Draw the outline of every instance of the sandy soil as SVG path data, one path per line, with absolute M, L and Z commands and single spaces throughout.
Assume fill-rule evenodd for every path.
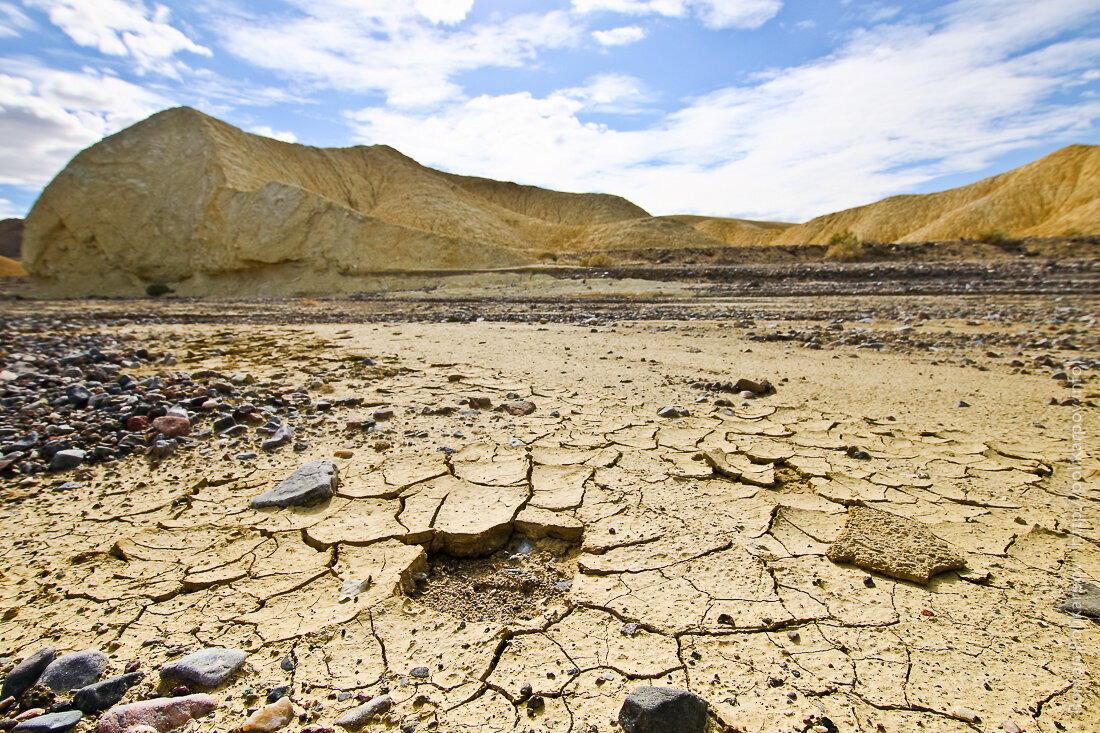
M 644 683 L 691 689 L 709 701 L 718 724 L 749 731 L 905 731 L 1094 731 L 1100 705 L 1100 627 L 1055 608 L 1078 583 L 1100 581 L 1099 463 L 1075 442 L 1074 424 L 1090 433 L 1096 413 L 1096 298 L 1043 296 L 681 300 L 675 285 L 647 303 L 512 291 L 516 300 L 481 299 L 475 287 L 457 307 L 437 291 L 356 302 L 183 303 L 169 302 L 6 303 L 9 317 L 47 318 L 59 333 L 91 332 L 174 354 L 176 364 L 136 368 L 137 376 L 188 372 L 203 384 L 251 374 L 240 400 L 295 396 L 293 424 L 303 449 L 258 450 L 259 434 L 205 438 L 161 461 L 136 456 L 71 472 L 0 478 L 0 520 L 9 538 L 0 554 L 0 653 L 22 658 L 42 646 L 106 651 L 111 675 L 137 659 L 146 671 L 206 646 L 246 649 L 245 667 L 215 692 L 221 707 L 186 729 L 223 732 L 239 725 L 273 687 L 289 685 L 299 719 L 286 729 L 330 724 L 342 712 L 387 691 L 394 705 L 367 730 L 608 731 L 629 691 Z M 315 458 L 334 460 L 341 474 L 336 496 L 316 506 L 251 510 L 248 501 Z M 898 577 L 936 553 L 936 537 L 966 564 L 920 583 Z M 850 509 L 862 505 L 888 512 L 910 530 L 881 533 L 848 523 Z M 870 556 L 860 566 L 828 559 L 838 540 L 855 532 Z M 751 399 L 705 387 L 742 379 L 770 381 L 776 392 Z M 535 404 L 528 416 L 493 409 L 522 399 Z M 340 601 L 343 582 L 368 580 L 356 596 Z M 152 695 L 155 673 L 126 700 Z M 680 405 L 688 416 L 658 418 L 666 405 Z M 194 414 L 196 432 L 212 418 Z

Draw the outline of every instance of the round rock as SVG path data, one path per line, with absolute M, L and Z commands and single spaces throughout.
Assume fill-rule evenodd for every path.
M 160 670 L 161 681 L 180 682 L 206 688 L 215 688 L 231 676 L 243 663 L 247 655 L 245 651 L 222 648 L 208 648 L 193 653 L 162 666 Z
M 107 656 L 97 650 L 87 650 L 61 656 L 48 665 L 37 682 L 58 693 L 67 693 L 72 690 L 85 687 L 99 680 L 107 666 Z
M 708 704 L 700 697 L 686 690 L 663 687 L 643 686 L 632 691 L 625 701 L 618 715 L 618 720 L 625 733 L 704 733 L 706 729 Z

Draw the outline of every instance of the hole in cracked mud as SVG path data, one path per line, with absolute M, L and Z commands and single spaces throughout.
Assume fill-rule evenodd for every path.
M 430 607 L 468 621 L 506 622 L 534 618 L 565 599 L 572 585 L 575 546 L 562 541 L 545 539 L 536 542 L 514 534 L 506 547 L 486 557 L 461 557 L 440 553 L 431 555 L 427 573 L 417 577 L 415 590 L 408 596 Z

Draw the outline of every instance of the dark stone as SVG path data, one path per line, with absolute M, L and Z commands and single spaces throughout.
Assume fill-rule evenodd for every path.
M 5 678 L 3 684 L 0 688 L 0 699 L 5 699 L 9 697 L 19 698 L 36 683 L 42 673 L 56 658 L 56 650 L 52 647 L 44 647 L 26 658 L 12 669 Z
M 61 656 L 52 662 L 43 672 L 38 683 L 58 693 L 67 693 L 72 690 L 85 687 L 99 680 L 107 665 L 107 656 L 97 650 L 86 650 Z
M 21 722 L 12 729 L 14 733 L 58 733 L 68 730 L 77 724 L 84 716 L 77 710 L 64 712 L 50 713 L 25 720 Z
M 642 686 L 630 693 L 619 712 L 618 720 L 625 733 L 704 733 L 707 725 L 707 702 L 700 697 L 688 691 L 673 688 Z
M 1100 586 L 1092 583 L 1083 582 L 1071 590 L 1067 598 L 1057 605 L 1056 609 L 1072 615 L 1083 616 L 1100 620 Z
M 428 667 L 424 666 L 418 666 L 410 670 L 410 676 L 417 678 L 425 679 L 430 676 L 430 671 Z
M 2 452 L 6 454 L 14 452 L 26 452 L 32 449 L 37 443 L 39 436 L 37 432 L 30 432 L 15 442 L 5 445 Z
M 272 451 L 282 446 L 292 442 L 294 435 L 294 431 L 292 427 L 284 424 L 279 426 L 270 438 L 264 440 L 261 447 L 266 451 Z
M 306 506 L 329 499 L 333 494 L 338 484 L 338 470 L 333 462 L 325 460 L 317 460 L 303 465 L 294 472 L 273 489 L 254 498 L 251 503 L 251 508 L 256 509 L 267 507 Z
M 85 451 L 77 449 L 67 449 L 56 452 L 50 460 L 50 471 L 63 471 L 73 469 L 79 467 L 82 463 L 86 454 Z
M 140 672 L 132 672 L 83 687 L 73 695 L 73 706 L 87 714 L 92 715 L 106 710 L 118 703 L 125 695 L 128 690 L 144 678 L 144 674 Z
M 162 682 L 168 680 L 183 682 L 207 688 L 217 687 L 242 665 L 247 655 L 245 651 L 221 648 L 208 648 L 193 653 L 165 665 L 159 670 Z
M 279 686 L 270 690 L 266 699 L 267 703 L 270 704 L 277 702 L 281 698 L 289 696 L 291 687 L 287 686 Z
M 86 405 L 91 398 L 91 393 L 87 388 L 80 384 L 71 384 L 66 389 L 66 395 L 70 403 L 77 407 L 82 407 Z

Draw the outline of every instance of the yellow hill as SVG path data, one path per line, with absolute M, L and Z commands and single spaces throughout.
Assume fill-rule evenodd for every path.
M 6 257 L 0 256 L 0 277 L 18 277 L 25 276 L 27 273 L 20 263 L 20 262 Z

